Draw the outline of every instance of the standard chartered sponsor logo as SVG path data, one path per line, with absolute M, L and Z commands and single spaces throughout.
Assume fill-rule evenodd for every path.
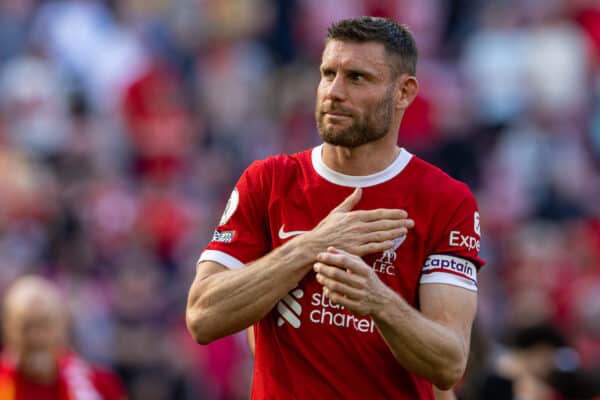
M 352 328 L 360 332 L 374 332 L 375 325 L 373 321 L 370 317 L 359 317 L 345 312 L 345 308 L 339 305 L 334 303 L 322 293 L 317 292 L 312 294 L 311 305 L 315 307 L 309 314 L 310 321 L 317 324 L 330 325 L 347 328 Z
M 279 312 L 280 316 L 277 321 L 277 326 L 281 326 L 287 321 L 292 327 L 296 328 L 300 327 L 301 323 L 299 318 L 302 312 L 302 307 L 296 299 L 301 299 L 305 293 L 300 289 L 296 289 L 289 293 L 280 300 L 277 305 L 277 311 Z
M 374 332 L 375 326 L 373 320 L 369 317 L 359 317 L 346 312 L 344 307 L 334 303 L 321 292 L 317 292 L 312 294 L 310 305 L 314 307 L 309 311 L 309 319 L 311 323 L 325 325 L 354 329 L 360 332 Z M 276 307 L 279 316 L 276 323 L 280 327 L 287 323 L 292 327 L 298 329 L 301 325 L 300 317 L 303 310 L 299 300 L 303 298 L 304 294 L 303 289 L 295 289 L 280 300 Z

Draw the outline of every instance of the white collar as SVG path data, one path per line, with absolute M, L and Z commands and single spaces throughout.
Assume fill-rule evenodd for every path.
M 360 176 L 347 175 L 333 170 L 324 163 L 322 159 L 322 144 L 312 149 L 311 156 L 313 167 L 317 173 L 326 180 L 338 185 L 352 187 L 367 187 L 376 185 L 387 181 L 398 175 L 406 167 L 413 155 L 402 147 L 396 159 L 388 166 L 385 169 L 370 175 Z

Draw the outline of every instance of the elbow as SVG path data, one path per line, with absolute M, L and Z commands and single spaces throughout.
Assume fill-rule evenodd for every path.
M 443 390 L 449 390 L 453 388 L 462 378 L 464 374 L 466 366 L 466 361 L 461 362 L 457 362 L 450 365 L 439 368 L 436 372 L 435 376 L 431 377 L 431 381 L 438 389 Z
M 207 328 L 211 326 L 207 321 L 202 312 L 188 310 L 186 313 L 186 324 L 188 331 L 198 344 L 205 345 L 209 344 L 218 338 Z
M 459 380 L 454 381 L 447 379 L 438 379 L 437 382 L 433 382 L 434 385 L 439 389 L 443 391 L 451 390 L 454 386 L 458 381 Z

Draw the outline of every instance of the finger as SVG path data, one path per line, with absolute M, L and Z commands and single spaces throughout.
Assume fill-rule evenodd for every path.
M 366 222 L 388 219 L 394 220 L 405 219 L 408 217 L 408 213 L 404 210 L 398 209 L 383 209 L 363 210 L 358 210 L 351 212 L 360 220 Z
M 394 247 L 394 242 L 390 240 L 383 242 L 375 242 L 367 243 L 362 245 L 356 246 L 350 249 L 356 255 L 361 257 L 370 254 L 379 253 Z
M 353 255 L 342 250 L 330 247 L 327 252 L 322 252 L 317 255 L 317 261 L 326 264 L 351 271 L 360 275 L 366 276 L 370 267 L 367 266 L 361 258 Z
M 354 255 L 350 252 L 346 251 L 342 249 L 339 249 L 335 247 L 331 246 L 330 245 L 327 249 L 327 252 L 333 254 L 339 254 L 348 256 L 352 256 Z
M 355 288 L 360 289 L 364 287 L 365 283 L 364 278 L 356 274 L 352 274 L 343 269 L 318 262 L 314 264 L 313 268 L 316 273 L 321 275 L 325 277 L 342 283 Z
M 336 207 L 331 211 L 334 212 L 338 211 L 346 212 L 350 211 L 357 205 L 360 200 L 362 196 L 362 188 L 356 188 L 351 194 Z
M 368 233 L 360 237 L 367 243 L 383 242 L 400 238 L 407 235 L 407 228 L 401 228 L 385 231 L 374 232 Z
M 362 299 L 364 296 L 364 292 L 359 289 L 345 284 L 339 281 L 326 277 L 319 273 L 316 276 L 317 281 L 325 287 L 330 293 L 335 292 L 352 299 Z
M 380 231 L 384 231 L 401 228 L 411 229 L 415 226 L 414 220 L 410 219 L 386 219 L 382 220 L 377 220 L 364 223 L 362 230 L 369 232 Z
M 347 309 L 354 314 L 361 315 L 366 315 L 366 312 L 362 308 L 360 302 L 355 299 L 350 298 L 343 295 L 337 292 L 329 290 L 325 286 L 324 292 L 327 297 L 335 304 L 337 304 Z

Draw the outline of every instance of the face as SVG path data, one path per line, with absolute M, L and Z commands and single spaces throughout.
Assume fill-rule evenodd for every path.
M 552 368 L 554 364 L 554 358 L 557 349 L 549 345 L 544 344 L 540 344 L 533 347 L 527 351 L 527 363 L 532 374 L 540 378 L 545 378 Z
M 38 301 L 34 301 L 20 305 L 10 313 L 6 320 L 6 335 L 7 343 L 17 357 L 18 368 L 29 375 L 42 377 L 53 372 L 59 351 L 63 347 L 66 334 L 66 325 L 63 314 L 54 305 Z
M 320 69 L 321 77 L 317 92 L 316 119 L 321 138 L 326 142 L 334 145 L 352 148 L 380 139 L 388 133 L 392 125 L 395 97 L 397 86 L 383 44 L 373 42 L 359 43 L 330 40 L 324 50 Z

